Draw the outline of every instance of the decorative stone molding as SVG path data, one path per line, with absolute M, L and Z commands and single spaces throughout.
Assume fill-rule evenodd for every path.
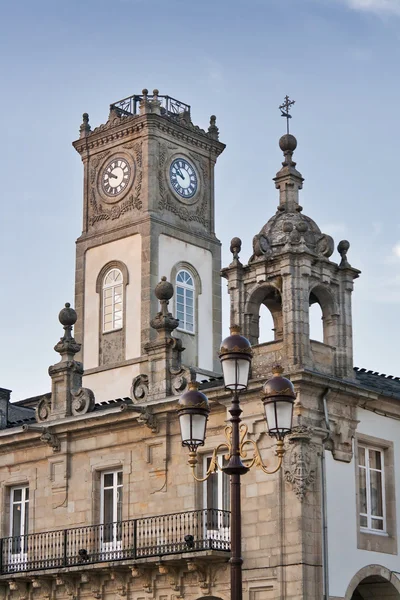
M 93 411 L 95 404 L 95 397 L 93 391 L 87 388 L 81 388 L 76 391 L 72 392 L 73 400 L 71 406 L 71 410 L 73 415 L 75 416 L 87 413 Z
M 157 433 L 158 431 L 158 424 L 155 416 L 150 410 L 146 408 L 145 410 L 144 408 L 137 420 L 138 423 L 143 424 L 150 429 L 152 433 Z
M 315 479 L 316 471 L 316 449 L 315 445 L 311 443 L 311 430 L 306 427 L 302 426 L 294 429 L 293 433 L 289 437 L 289 447 L 285 455 L 284 462 L 284 472 L 285 480 L 292 485 L 294 492 L 301 503 Z
M 96 191 L 96 182 L 99 169 L 104 158 L 110 154 L 110 151 L 98 154 L 91 159 L 91 167 L 89 173 L 89 177 L 91 186 L 90 199 L 90 203 L 92 211 L 90 218 L 91 227 L 97 222 L 105 220 L 114 220 L 118 219 L 125 213 L 135 209 L 139 211 L 142 209 L 142 204 L 141 195 L 143 176 L 142 166 L 143 162 L 142 153 L 142 142 L 133 142 L 124 147 L 129 148 L 133 150 L 135 160 L 136 168 L 133 191 L 126 199 L 117 203 L 110 207 L 104 207 Z
M 23 581 L 15 580 L 11 580 L 13 581 L 9 581 L 9 588 L 12 593 L 12 598 L 16 600 L 28 600 L 29 595 L 28 590 L 27 583 Z
M 64 576 L 56 576 L 56 587 L 64 586 L 65 592 L 68 597 L 72 600 L 77 600 L 78 596 L 78 584 L 75 578 Z
M 209 224 L 206 214 L 208 203 L 207 199 L 209 195 L 210 178 L 203 160 L 197 155 L 189 154 L 200 167 L 201 175 L 199 200 L 194 204 L 198 206 L 186 206 L 170 193 L 166 180 L 166 167 L 167 161 L 175 147 L 166 144 L 160 143 L 159 148 L 159 167 L 158 176 L 160 197 L 159 210 L 167 210 L 175 214 L 184 221 L 195 221 L 207 228 Z
M 45 430 L 44 428 L 42 435 L 40 436 L 40 440 L 48 445 L 52 448 L 53 452 L 59 452 L 61 448 L 61 443 L 59 439 L 56 435 L 52 433 L 46 428 Z
M 155 578 L 153 577 L 153 573 L 151 568 L 147 568 L 143 566 L 136 566 L 136 565 L 132 567 L 131 572 L 132 578 L 137 579 L 143 579 L 143 590 L 147 593 L 154 595 L 155 589 Z
M 198 584 L 204 595 L 211 594 L 211 590 L 215 582 L 216 574 L 222 570 L 226 570 L 226 565 L 219 564 L 215 565 L 198 560 L 194 559 L 189 559 L 187 562 L 187 570 L 192 573 L 196 573 L 198 580 Z
M 104 580 L 102 578 L 91 575 L 88 573 L 82 573 L 80 583 L 83 584 L 89 584 L 92 596 L 97 600 L 100 600 L 102 597 L 102 589 L 104 584 Z
M 172 590 L 179 593 L 178 597 L 180 597 L 184 594 L 182 593 L 183 587 L 183 579 L 181 571 L 179 568 L 160 563 L 158 566 L 158 570 L 161 575 L 166 575 L 170 586 Z
M 35 413 L 36 421 L 40 423 L 46 421 L 49 417 L 51 409 L 51 399 L 48 397 L 43 397 L 39 402 L 35 410 Z
M 178 370 L 170 369 L 171 374 L 174 376 L 171 382 L 172 392 L 176 395 L 180 394 L 187 390 L 189 382 L 196 381 L 196 373 L 193 368 L 189 367 L 182 366 L 182 368 Z
M 359 421 L 354 419 L 343 416 L 343 418 L 335 418 L 336 416 L 330 419 L 333 424 L 331 428 L 331 437 L 333 444 L 332 451 L 333 457 L 337 460 L 345 462 L 351 462 L 353 455 L 353 446 L 352 441 L 355 435 L 356 429 Z
M 147 374 L 140 374 L 133 379 L 131 389 L 131 398 L 134 403 L 139 402 L 145 402 L 147 399 L 149 391 L 149 380 Z
M 36 578 L 31 579 L 32 591 L 38 590 L 41 599 L 47 599 L 51 600 L 53 596 L 53 581 L 50 579 Z
M 111 571 L 110 578 L 114 583 L 116 593 L 118 598 L 125 598 L 127 595 L 127 578 L 126 573 L 118 571 Z

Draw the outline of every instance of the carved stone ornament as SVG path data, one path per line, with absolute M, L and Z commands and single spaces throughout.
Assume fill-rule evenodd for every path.
M 181 596 L 182 584 L 183 584 L 181 572 L 179 568 L 163 564 L 159 564 L 159 574 L 167 576 L 168 582 L 174 592 L 179 592 L 179 596 Z
M 170 369 L 170 371 L 173 376 L 171 383 L 171 386 L 173 394 L 177 395 L 181 394 L 188 389 L 189 382 L 196 381 L 196 374 L 194 370 L 189 367 L 182 366 L 182 368 L 178 370 Z
M 299 427 L 289 436 L 289 447 L 285 455 L 284 464 L 284 472 L 285 480 L 292 485 L 294 491 L 298 499 L 302 502 L 308 490 L 314 481 L 316 473 L 316 466 L 315 462 L 316 452 L 315 446 L 311 442 L 310 431 L 305 427 Z
M 148 376 L 145 374 L 140 374 L 133 379 L 131 389 L 131 397 L 134 403 L 139 402 L 145 402 L 148 396 L 149 390 L 148 384 L 149 384 Z
M 143 579 L 143 590 L 147 593 L 151 594 L 154 590 L 155 579 L 153 576 L 152 569 L 147 567 L 141 566 L 136 566 L 136 565 L 132 567 L 131 572 L 132 578 L 137 579 Z
M 45 599 L 51 599 L 53 594 L 53 582 L 51 579 L 35 578 L 31 580 L 32 590 L 39 590 L 40 598 Z
M 210 175 L 207 167 L 203 160 L 197 155 L 193 158 L 200 166 L 201 175 L 200 180 L 199 200 L 196 203 L 197 206 L 191 207 L 183 205 L 170 191 L 166 179 L 166 170 L 167 162 L 172 154 L 178 148 L 166 144 L 160 143 L 159 150 L 159 169 L 158 174 L 160 198 L 159 207 L 160 210 L 166 210 L 176 215 L 182 220 L 188 222 L 194 221 L 199 223 L 206 228 L 209 226 L 207 215 L 207 199 L 209 195 L 209 187 Z M 194 156 L 189 153 L 192 158 Z
M 47 397 L 43 397 L 39 402 L 35 410 L 35 415 L 37 423 L 38 422 L 43 422 L 47 420 L 48 420 L 50 414 L 51 408 L 51 399 Z
M 15 580 L 9 582 L 9 588 L 12 594 L 9 597 L 14 598 L 17 600 L 27 600 L 29 596 L 27 584 L 26 582 Z
M 77 600 L 78 596 L 78 589 L 77 580 L 73 578 L 65 576 L 56 576 L 56 586 L 64 586 L 65 594 L 72 600 Z
M 104 152 L 96 156 L 91 159 L 91 166 L 89 174 L 91 186 L 90 201 L 91 209 L 90 223 L 92 226 L 99 221 L 117 220 L 124 214 L 135 209 L 139 211 L 142 209 L 142 205 L 141 194 L 143 177 L 142 164 L 142 146 L 141 142 L 134 142 L 124 147 L 132 149 L 135 157 L 136 171 L 133 190 L 128 197 L 110 207 L 103 206 L 100 198 L 96 192 L 96 182 L 99 168 L 103 160 L 110 152 Z
M 155 416 L 148 408 L 144 408 L 141 413 L 137 419 L 137 422 L 143 424 L 147 427 L 153 432 L 151 433 L 157 433 L 158 431 L 158 424 Z
M 51 433 L 48 429 L 44 429 L 43 432 L 40 437 L 40 440 L 48 445 L 52 448 L 53 452 L 59 452 L 61 448 L 61 443 L 59 439 L 55 434 Z
M 116 594 L 118 598 L 125 598 L 127 595 L 127 580 L 125 572 L 113 571 L 112 570 L 110 578 L 114 583 L 115 589 Z
M 71 407 L 72 414 L 75 416 L 83 414 L 90 412 L 94 409 L 95 405 L 95 397 L 93 391 L 87 388 L 79 388 L 78 390 L 72 393 L 73 399 Z

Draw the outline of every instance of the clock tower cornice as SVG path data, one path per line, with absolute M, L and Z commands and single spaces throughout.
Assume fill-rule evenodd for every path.
M 187 122 L 183 125 L 169 117 L 153 114 L 145 114 L 143 115 L 134 115 L 130 117 L 118 117 L 111 118 L 104 124 L 89 132 L 83 137 L 73 142 L 73 146 L 83 158 L 88 151 L 92 154 L 114 146 L 120 145 L 124 140 L 155 135 L 159 136 L 160 132 L 203 151 L 213 154 L 217 158 L 225 148 L 225 144 L 211 137 L 209 133 L 199 127 Z

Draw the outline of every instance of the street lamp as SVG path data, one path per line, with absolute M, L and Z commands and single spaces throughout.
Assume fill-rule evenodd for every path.
M 225 428 L 226 441 L 214 448 L 209 467 L 203 478 L 198 478 L 195 473 L 197 462 L 197 448 L 205 444 L 206 426 L 210 410 L 207 397 L 199 391 L 197 382 L 189 383 L 189 390 L 180 397 L 178 412 L 183 446 L 189 447 L 189 462 L 194 478 L 198 481 L 204 481 L 214 472 L 219 469 L 230 476 L 231 498 L 231 600 L 242 600 L 241 515 L 240 477 L 253 466 L 260 467 L 266 474 L 272 474 L 278 471 L 282 464 L 284 452 L 284 436 L 291 432 L 294 400 L 296 396 L 292 382 L 282 376 L 283 369 L 279 366 L 273 367 L 273 377 L 264 384 L 262 397 L 267 425 L 269 435 L 277 439 L 275 453 L 278 458 L 277 466 L 271 471 L 264 465 L 256 442 L 246 438 L 248 427 L 241 420 L 239 393 L 247 390 L 252 354 L 251 345 L 245 337 L 241 336 L 237 327 L 232 327 L 230 336 L 222 342 L 219 355 L 223 372 L 225 388 L 232 392 L 232 403 L 229 410 L 231 426 Z M 218 453 L 221 448 L 227 449 L 226 456 L 229 462 L 222 468 L 218 463 Z M 250 446 L 253 452 L 251 458 L 247 455 Z M 241 459 L 248 460 L 246 466 Z

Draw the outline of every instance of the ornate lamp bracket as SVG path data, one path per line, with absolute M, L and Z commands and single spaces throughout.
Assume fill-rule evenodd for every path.
M 285 451 L 283 440 L 278 439 L 276 443 L 275 455 L 278 459 L 277 464 L 273 469 L 269 469 L 263 462 L 257 443 L 250 439 L 246 438 L 248 431 L 248 427 L 245 423 L 241 423 L 240 428 L 240 436 L 239 447 L 240 457 L 244 460 L 250 461 L 245 465 L 249 469 L 254 466 L 261 469 L 265 473 L 270 475 L 275 473 L 281 468 Z M 203 482 L 207 480 L 210 475 L 218 470 L 225 470 L 218 464 L 218 453 L 223 449 L 227 450 L 224 457 L 228 462 L 232 455 L 232 426 L 226 426 L 224 432 L 226 441 L 214 448 L 209 467 L 204 477 L 198 478 L 195 473 L 196 465 L 198 464 L 197 451 L 190 451 L 188 463 L 191 468 L 194 479 L 199 482 Z M 249 457 L 250 448 L 252 448 L 252 455 Z

